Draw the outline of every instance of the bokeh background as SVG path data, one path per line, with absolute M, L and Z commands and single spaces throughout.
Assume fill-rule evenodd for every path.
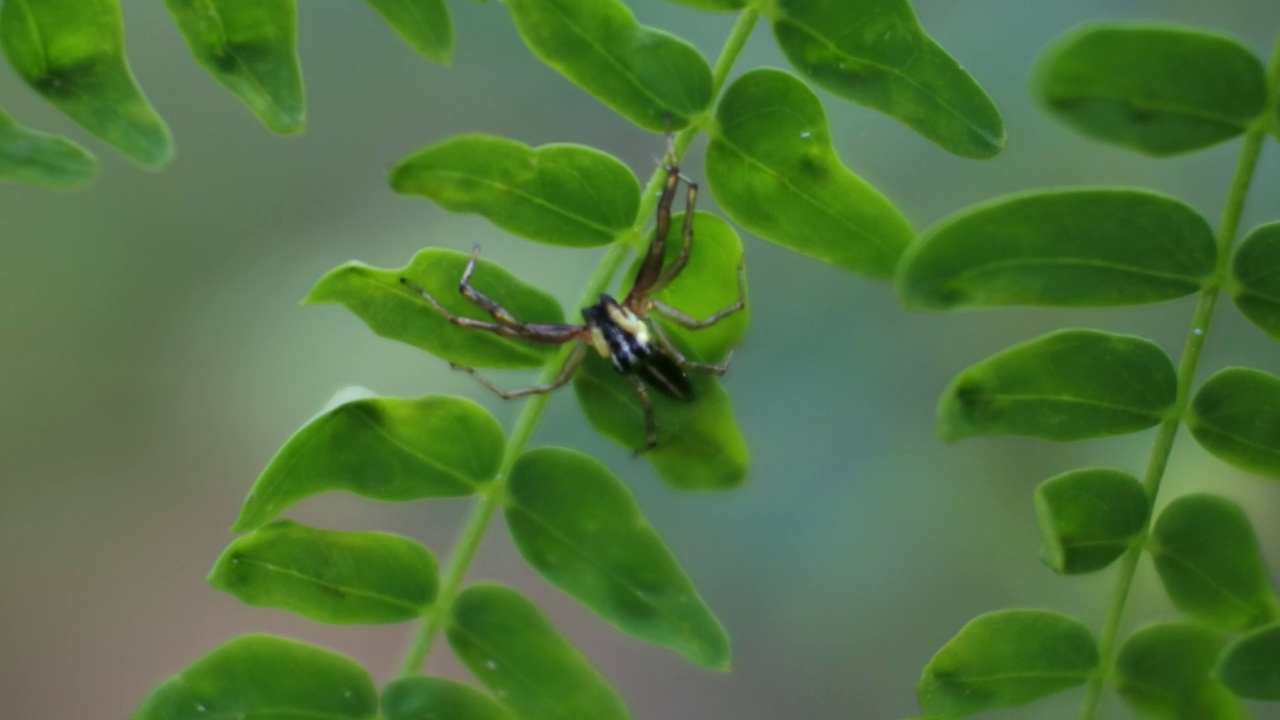
M 0 67 L 0 100 L 21 123 L 81 139 L 104 159 L 105 171 L 87 190 L 65 195 L 8 183 L 0 192 L 0 716 L 43 719 L 127 717 L 153 686 L 235 634 L 267 630 L 320 643 L 359 658 L 382 682 L 394 676 L 410 627 L 327 628 L 276 611 L 252 609 L 204 585 L 245 492 L 280 444 L 337 390 L 353 383 L 401 397 L 448 392 L 476 398 L 509 424 L 517 411 L 433 357 L 375 337 L 344 309 L 296 304 L 322 272 L 349 259 L 397 267 L 423 246 L 485 247 L 486 256 L 572 304 L 600 253 L 537 246 L 505 235 L 484 221 L 391 193 L 384 178 L 391 163 L 421 146 L 464 132 L 490 132 L 534 144 L 572 140 L 610 151 L 647 178 L 662 146 L 535 60 L 521 44 L 501 3 L 454 2 L 458 51 L 452 69 L 420 61 L 363 2 L 302 2 L 300 42 L 309 100 L 309 132 L 293 139 L 272 136 L 192 62 L 161 3 L 125 0 L 129 52 L 135 73 L 177 137 L 178 159 L 166 173 L 145 174 L 86 136 Z M 1177 353 L 1189 322 L 1192 300 L 1125 311 L 1007 310 L 942 316 L 905 313 L 889 288 L 746 237 L 753 325 L 725 382 L 753 454 L 751 480 L 734 493 L 689 496 L 666 488 L 647 465 L 592 433 L 568 391 L 555 398 L 533 445 L 565 444 L 599 456 L 625 479 L 732 635 L 736 662 L 728 675 L 705 672 L 663 650 L 626 638 L 527 571 L 498 523 L 486 540 L 469 578 L 506 582 L 530 594 L 619 687 L 638 718 L 896 718 L 915 714 L 914 684 L 932 653 L 976 614 L 1008 606 L 1056 607 L 1099 627 L 1114 573 L 1059 579 L 1039 563 L 1031 497 L 1037 481 L 1078 466 L 1105 465 L 1141 473 L 1152 433 L 1064 446 L 1021 439 L 979 439 L 946 446 L 933 433 L 935 399 L 955 372 L 1001 348 L 1068 324 L 1139 333 Z M 917 0 L 920 21 L 987 89 L 1005 115 L 1010 143 L 1002 156 L 987 162 L 957 160 L 889 119 L 821 92 L 844 162 L 894 200 L 919 230 L 972 203 L 1025 188 L 1088 184 L 1142 185 L 1182 197 L 1217 222 L 1239 143 L 1159 162 L 1083 140 L 1038 111 L 1025 89 L 1033 59 L 1050 40 L 1087 18 L 1150 18 L 1228 31 L 1267 57 L 1280 24 L 1277 0 L 966 0 Z M 469 503 L 443 500 L 392 507 L 338 495 L 314 499 L 291 513 L 300 520 L 341 529 L 387 529 L 420 538 L 444 559 Z M 1280 489 L 1207 458 L 1184 433 L 1177 443 L 1163 499 L 1209 487 L 1246 505 L 1273 570 L 1280 569 Z M 1280 372 L 1279 349 L 1226 303 L 1216 317 L 1200 374 L 1235 363 Z M 682 34 L 713 59 L 733 20 L 654 0 L 630 0 L 641 21 Z M 1280 147 L 1268 142 L 1243 227 L 1280 217 Z M 1173 616 L 1144 560 L 1126 623 Z M 762 23 L 736 67 L 785 66 Z M 995 718 L 1072 718 L 1079 691 Z M 433 672 L 466 677 L 441 642 L 429 662 Z M 701 140 L 685 164 L 688 175 L 702 177 Z M 1113 696 L 1107 717 L 1130 717 Z

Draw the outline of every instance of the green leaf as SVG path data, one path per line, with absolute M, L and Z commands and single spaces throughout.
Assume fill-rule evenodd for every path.
M 1175 403 L 1177 378 L 1171 361 L 1160 347 L 1143 338 L 1081 329 L 1061 330 L 1007 349 L 961 372 L 945 392 L 938 410 L 939 435 L 948 442 L 971 436 L 1009 434 L 1059 441 L 1069 441 L 1135 432 L 1158 424 Z
M 409 538 L 378 532 L 341 532 L 316 529 L 287 521 L 278 521 L 235 540 L 219 558 L 207 579 L 214 588 L 233 594 L 248 605 L 285 609 L 317 621 L 335 624 L 369 624 L 401 622 L 418 618 L 435 599 L 438 584 L 436 560 L 429 550 Z
M 1178 498 L 1164 509 L 1156 522 L 1148 545 L 1153 561 L 1171 601 L 1180 610 L 1198 620 L 1224 630 L 1237 631 L 1249 629 L 1277 618 L 1277 607 L 1250 522 L 1241 509 L 1229 500 L 1211 494 L 1194 494 Z
M 556 352 L 556 347 L 509 339 L 478 329 L 454 326 L 400 279 L 404 277 L 423 288 L 451 313 L 492 323 L 493 318 L 458 293 L 458 287 L 469 257 L 454 251 L 430 248 L 418 252 L 405 268 L 380 270 L 354 261 L 335 268 L 320 279 L 303 302 L 307 304 L 339 303 L 362 319 L 376 334 L 423 349 L 449 362 L 476 368 L 527 368 L 543 366 Z M 480 259 L 470 283 L 522 321 L 537 323 L 559 323 L 564 321 L 563 311 L 552 296 L 523 282 L 494 263 Z
M 342 489 L 363 497 L 385 501 L 404 501 L 429 497 L 469 495 L 497 474 L 505 441 L 500 425 L 484 408 L 466 399 L 443 396 L 427 396 L 419 399 L 371 398 L 345 403 L 316 417 L 295 434 L 274 457 L 250 491 L 234 528 L 238 533 L 259 528 L 288 507 L 313 494 Z
M 292 640 L 266 635 L 246 635 L 227 642 L 155 689 L 133 716 L 131 720 L 207 720 L 218 718 L 249 720 L 373 720 L 377 712 L 377 693 L 371 678 L 363 668 L 345 656 Z
M 1074 306 L 1113 306 L 1160 302 L 1198 292 L 1214 273 L 1216 252 L 1213 232 L 1201 215 L 1179 200 L 1152 192 L 1126 189 L 1075 189 L 1040 191 L 1009 196 L 959 212 L 930 229 L 905 254 L 898 277 L 898 294 L 906 306 L 936 310 L 1007 305 Z
M 1014 609 L 981 615 L 971 621 L 936 654 L 925 669 L 916 691 L 921 705 L 927 713 L 948 717 L 962 717 L 991 709 L 1021 706 L 1087 681 L 1099 664 L 1098 649 L 1088 629 L 1075 619 L 1051 611 Z
M 750 0 L 669 0 L 672 2 L 707 11 L 728 12 L 741 9 L 746 7 Z
M 596 720 L 624 719 L 630 717 L 622 699 L 581 653 L 565 640 L 536 607 L 514 590 L 495 585 L 477 585 L 464 590 L 454 601 L 446 631 L 451 647 L 471 672 L 523 720 L 564 720 L 568 718 Z
M 998 110 L 975 80 L 920 27 L 908 0 L 866 0 L 855 3 L 828 2 L 824 0 L 775 0 L 772 15 L 774 35 L 786 57 L 804 76 L 833 94 L 891 115 L 951 153 L 970 158 L 989 158 L 999 153 L 1005 145 L 1005 130 Z
M 303 84 L 297 52 L 297 10 L 294 0 L 165 0 L 195 59 L 216 80 L 240 100 L 266 127 L 279 134 L 301 133 L 305 128 L 305 105 Z
M 632 226 L 638 213 L 640 186 L 633 173 L 622 162 L 605 153 L 584 146 L 565 144 L 546 145 L 535 149 L 515 141 L 487 135 L 463 135 L 420 150 L 405 158 L 392 170 L 390 182 L 397 193 L 424 195 L 452 212 L 476 212 L 512 234 L 543 243 L 573 247 L 591 247 L 611 243 Z
M 443 0 L 366 0 L 383 18 L 415 51 L 428 60 L 447 65 L 451 63 L 454 43 L 454 34 L 450 16 Z
M 385 720 L 515 720 L 504 707 L 486 695 L 468 686 L 442 678 L 418 676 L 400 678 L 392 682 L 384 689 L 381 700 L 381 708 Z
M 1120 650 L 1115 671 L 1119 692 L 1133 708 L 1144 716 L 1166 720 L 1246 720 L 1247 716 L 1238 702 L 1211 674 L 1224 644 L 1223 635 L 1194 623 L 1162 623 L 1143 627 L 1132 634 Z
M 1254 369 L 1238 367 L 1225 369 L 1210 377 L 1193 397 L 1185 422 L 1196 440 L 1213 455 L 1234 466 L 1273 479 L 1280 479 L 1280 378 Z
M 1247 318 L 1273 338 L 1280 340 L 1280 222 L 1260 226 L 1251 232 L 1243 241 L 1233 256 L 1231 276 L 1227 285 L 1237 307 Z
M 1144 529 L 1149 513 L 1149 501 L 1141 483 L 1130 474 L 1115 470 L 1094 468 L 1068 472 L 1045 481 L 1035 491 L 1035 508 L 1043 540 L 1040 555 L 1043 562 L 1059 574 L 1082 574 L 1102 569 L 1126 552 L 1134 539 Z
M 681 129 L 691 124 L 706 110 L 711 101 L 711 70 L 703 56 L 689 43 L 666 32 L 640 25 L 625 4 L 619 0 L 506 0 L 521 37 L 537 57 L 597 99 L 643 129 L 659 132 Z
M 914 237 L 914 230 L 892 203 L 842 164 L 831 142 L 826 116 L 816 95 L 792 75 L 778 70 L 760 69 L 743 74 L 725 92 L 717 108 L 714 122 L 707 129 L 709 140 L 706 162 L 708 181 L 718 204 L 734 221 L 761 238 L 835 266 L 877 278 L 890 278 L 898 259 Z
M 24 81 L 86 130 L 104 140 L 147 169 L 159 169 L 172 159 L 173 147 L 169 131 L 136 84 L 124 55 L 123 24 L 118 0 L 8 0 L 0 5 L 0 42 L 12 66 Z
M 726 671 L 731 656 L 727 635 L 653 527 L 645 519 L 627 487 L 602 464 L 586 455 L 562 448 L 542 448 L 523 454 L 514 466 L 508 481 L 505 514 L 512 536 L 523 557 L 550 582 L 579 600 L 615 626 L 640 638 L 675 650 L 701 666 Z
M 1236 40 L 1191 29 L 1136 24 L 1094 23 L 1073 30 L 1050 47 L 1039 60 L 1033 90 L 1049 112 L 1087 136 L 1154 156 L 1169 156 L 1205 148 L 1239 135 L 1263 111 L 1266 95 L 1264 71 L 1258 57 Z
M 19 126 L 10 116 L 0 109 L 0 179 L 27 183 L 60 190 L 76 189 L 88 183 L 96 175 L 99 165 L 93 155 L 77 144 L 64 138 Z
M 1234 694 L 1244 698 L 1271 701 L 1280 701 L 1280 623 L 1272 623 L 1265 626 L 1257 628 L 1234 639 L 1226 649 L 1217 668 L 1217 676 Z

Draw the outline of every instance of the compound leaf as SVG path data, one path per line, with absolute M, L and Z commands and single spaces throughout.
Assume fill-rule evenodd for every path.
M 1237 250 L 1232 260 L 1231 278 L 1228 287 L 1239 310 L 1247 318 L 1273 338 L 1280 340 L 1280 222 L 1259 226 L 1245 238 Z
M 1210 377 L 1193 397 L 1185 422 L 1197 441 L 1214 456 L 1241 469 L 1274 479 L 1280 479 L 1280 378 L 1254 369 L 1237 367 L 1224 369 Z
M 451 62 L 454 43 L 454 33 L 451 19 L 444 0 L 366 0 L 383 18 L 415 51 L 428 60 L 447 65 Z
M 381 709 L 385 720 L 514 720 L 513 716 L 501 705 L 487 695 L 464 684 L 437 677 L 414 676 L 401 678 L 390 683 L 383 691 L 381 699 Z
M 0 179 L 22 182 L 60 190 L 76 189 L 86 184 L 96 175 L 99 165 L 93 155 L 77 144 L 67 139 L 20 126 L 4 111 L 0 109 Z
M 1237 696 L 1250 699 L 1270 701 L 1280 701 L 1280 623 L 1272 623 L 1238 636 L 1228 646 L 1224 652 L 1217 670 L 1217 677 Z
M 1102 569 L 1128 550 L 1134 538 L 1144 529 L 1149 513 L 1148 497 L 1140 482 L 1130 474 L 1110 469 L 1093 468 L 1068 472 L 1045 481 L 1035 491 L 1035 508 L 1043 540 L 1040 556 L 1043 562 L 1059 574 L 1082 574 Z
M 1213 678 L 1212 672 L 1224 644 L 1224 636 L 1204 626 L 1191 623 L 1161 623 L 1144 627 L 1136 631 L 1126 640 L 1117 658 L 1116 671 L 1118 691 L 1131 706 L 1145 717 L 1173 720 L 1246 720 L 1247 716 L 1238 702 L 1224 686 Z

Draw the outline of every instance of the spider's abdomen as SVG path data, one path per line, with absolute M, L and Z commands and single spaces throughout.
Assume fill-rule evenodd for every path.
M 608 295 L 602 295 L 600 304 L 583 309 L 583 315 L 590 330 L 592 343 L 602 357 L 609 359 L 614 369 L 622 374 L 639 376 L 645 383 L 666 395 L 679 400 L 693 400 L 693 388 L 677 362 L 655 345 L 646 324 L 629 310 L 618 305 Z

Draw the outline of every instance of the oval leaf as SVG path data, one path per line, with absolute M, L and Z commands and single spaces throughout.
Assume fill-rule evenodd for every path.
M 251 489 L 234 528 L 238 533 L 259 528 L 295 502 L 319 493 L 338 489 L 381 501 L 404 501 L 428 497 L 468 495 L 496 475 L 505 443 L 501 426 L 484 408 L 466 399 L 442 396 L 427 396 L 421 399 L 371 398 L 345 403 L 316 417 L 295 434 L 275 456 Z
M 466 589 L 454 600 L 446 632 L 451 646 L 470 671 L 523 720 L 563 720 L 567 718 L 590 718 L 594 720 L 626 719 L 630 717 L 621 697 L 575 648 L 565 640 L 534 605 L 514 590 L 495 585 L 479 585 Z
M 402 160 L 392 171 L 390 181 L 396 193 L 424 195 L 452 212 L 477 212 L 508 232 L 534 241 L 572 247 L 592 247 L 610 243 L 634 224 L 639 206 L 640 185 L 632 172 L 620 161 L 607 154 L 587 147 L 567 144 L 547 145 L 534 149 L 513 140 L 483 135 L 466 135 L 422 149 Z
M 305 104 L 302 78 L 297 52 L 297 12 L 294 0 L 164 0 L 198 63 L 216 80 L 239 99 L 267 127 L 278 134 L 301 133 L 305 127 Z
M 342 655 L 299 642 L 267 635 L 248 635 L 234 639 L 210 653 L 155 689 L 133 716 L 132 720 L 207 720 L 211 718 L 239 718 L 245 720 L 273 720 L 284 717 L 296 720 L 373 720 L 377 713 L 377 693 L 369 674 L 356 663 Z
M 1211 674 L 1224 644 L 1223 635 L 1204 627 L 1190 623 L 1163 623 L 1140 628 L 1126 641 L 1118 656 L 1115 670 L 1119 692 L 1131 706 L 1145 717 L 1173 720 L 1246 720 L 1247 716 L 1237 700 Z
M 1160 302 L 1198 292 L 1214 273 L 1216 252 L 1213 232 L 1202 216 L 1177 199 L 1146 191 L 1122 189 L 1046 190 L 1006 197 L 960 212 L 927 231 L 905 255 L 898 278 L 898 294 L 906 306 L 936 310 L 1009 305 L 1064 306 L 1113 306 Z
M 719 206 L 737 223 L 762 238 L 832 265 L 877 278 L 890 278 L 899 257 L 914 237 L 914 230 L 892 203 L 842 164 L 831 142 L 826 117 L 817 96 L 792 75 L 778 70 L 761 69 L 745 73 L 727 89 L 716 110 L 716 122 L 708 128 L 707 171 L 709 184 Z
M 1197 494 L 1178 498 L 1162 511 L 1154 526 L 1149 545 L 1153 560 L 1168 595 L 1178 609 L 1200 621 L 1228 631 L 1246 630 L 1277 618 L 1277 608 L 1251 525 L 1242 510 L 1229 500 L 1215 495 Z
M 98 162 L 89 152 L 70 140 L 19 126 L 7 113 L 0 109 L 0 179 L 27 183 L 62 190 L 76 189 L 88 183 L 98 172 Z
M 1232 261 L 1232 269 L 1229 287 L 1235 303 L 1242 314 L 1273 338 L 1280 340 L 1280 222 L 1259 226 L 1247 236 L 1236 251 Z
M 147 169 L 158 169 L 172 160 L 173 148 L 169 130 L 137 86 L 124 55 L 123 24 L 118 0 L 15 0 L 0 4 L 0 42 L 12 66 L 24 81 L 82 127 L 113 146 Z
M 343 305 L 363 320 L 376 334 L 420 348 L 452 363 L 479 368 L 526 368 L 542 366 L 554 356 L 557 348 L 505 338 L 482 330 L 453 325 L 400 279 L 405 278 L 422 287 L 450 312 L 461 316 L 492 323 L 493 318 L 457 291 L 469 257 L 453 251 L 430 248 L 417 253 L 406 268 L 387 270 L 353 262 L 337 267 L 320 279 L 304 300 L 304 304 L 334 303 Z M 522 321 L 537 323 L 561 323 L 564 317 L 562 309 L 551 295 L 524 283 L 495 264 L 480 259 L 470 283 Z
M 233 594 L 248 605 L 285 609 L 318 621 L 336 624 L 368 624 L 401 622 L 418 618 L 435 599 L 438 583 L 437 562 L 428 549 L 407 538 L 387 533 L 324 531 L 288 521 L 277 521 L 234 541 L 219 558 L 208 578 L 212 587 Z
M 443 0 L 366 0 L 383 18 L 415 51 L 428 60 L 448 65 L 451 61 L 454 42 L 454 33 L 450 16 Z
M 948 717 L 961 717 L 992 709 L 1020 706 L 1087 681 L 1099 664 L 1098 649 L 1088 629 L 1077 620 L 1054 612 L 1038 610 L 1007 610 L 979 616 L 970 622 L 936 654 L 925 670 L 916 692 L 922 707 L 928 713 Z
M 381 700 L 381 708 L 385 720 L 515 720 L 504 707 L 483 693 L 465 685 L 442 678 L 415 676 L 395 680 L 384 689 Z
M 938 410 L 939 435 L 948 442 L 976 435 L 1014 434 L 1058 441 L 1068 441 L 1135 432 L 1158 424 L 1176 401 L 1176 375 L 1168 355 L 1152 342 L 1138 337 L 1074 329 L 1055 332 L 1005 350 L 963 371 L 945 392 Z
M 1033 88 L 1050 113 L 1087 136 L 1154 156 L 1168 156 L 1204 148 L 1239 135 L 1263 110 L 1267 92 L 1262 64 L 1252 52 L 1233 39 L 1190 29 L 1133 24 L 1090 24 L 1072 31 L 1047 50 L 1039 63 Z
M 615 626 L 635 636 L 673 649 L 702 666 L 720 670 L 727 670 L 730 658 L 729 639 L 655 529 L 647 522 L 626 486 L 602 464 L 585 455 L 567 449 L 543 448 L 522 455 L 508 478 L 505 515 L 511 534 L 523 557 L 550 582 L 579 600 Z
M 705 111 L 711 102 L 711 71 L 705 59 L 690 43 L 667 33 L 641 25 L 621 0 L 506 0 L 520 35 L 537 57 L 593 96 L 643 129 L 659 132 L 684 128 Z
M 1196 440 L 1213 455 L 1236 467 L 1274 479 L 1280 479 L 1280 378 L 1251 368 L 1228 368 L 1215 374 L 1207 380 L 1193 398 L 1186 422 Z
M 1273 623 L 1239 636 L 1226 648 L 1217 671 L 1218 678 L 1236 695 L 1244 698 L 1271 701 L 1280 701 L 1280 623 Z
M 1102 569 L 1128 550 L 1132 542 L 1145 527 L 1149 512 L 1149 500 L 1140 482 L 1130 474 L 1115 470 L 1095 468 L 1069 472 L 1047 480 L 1037 488 L 1035 496 L 1036 513 L 1043 539 L 1040 556 L 1043 562 L 1059 574 L 1082 574 Z
M 787 58 L 804 76 L 833 94 L 888 114 L 953 154 L 973 158 L 988 158 L 1000 152 L 1005 144 L 1005 130 L 998 110 L 975 80 L 921 28 L 907 0 L 882 0 L 854 3 L 777 0 L 772 20 L 775 37 Z

